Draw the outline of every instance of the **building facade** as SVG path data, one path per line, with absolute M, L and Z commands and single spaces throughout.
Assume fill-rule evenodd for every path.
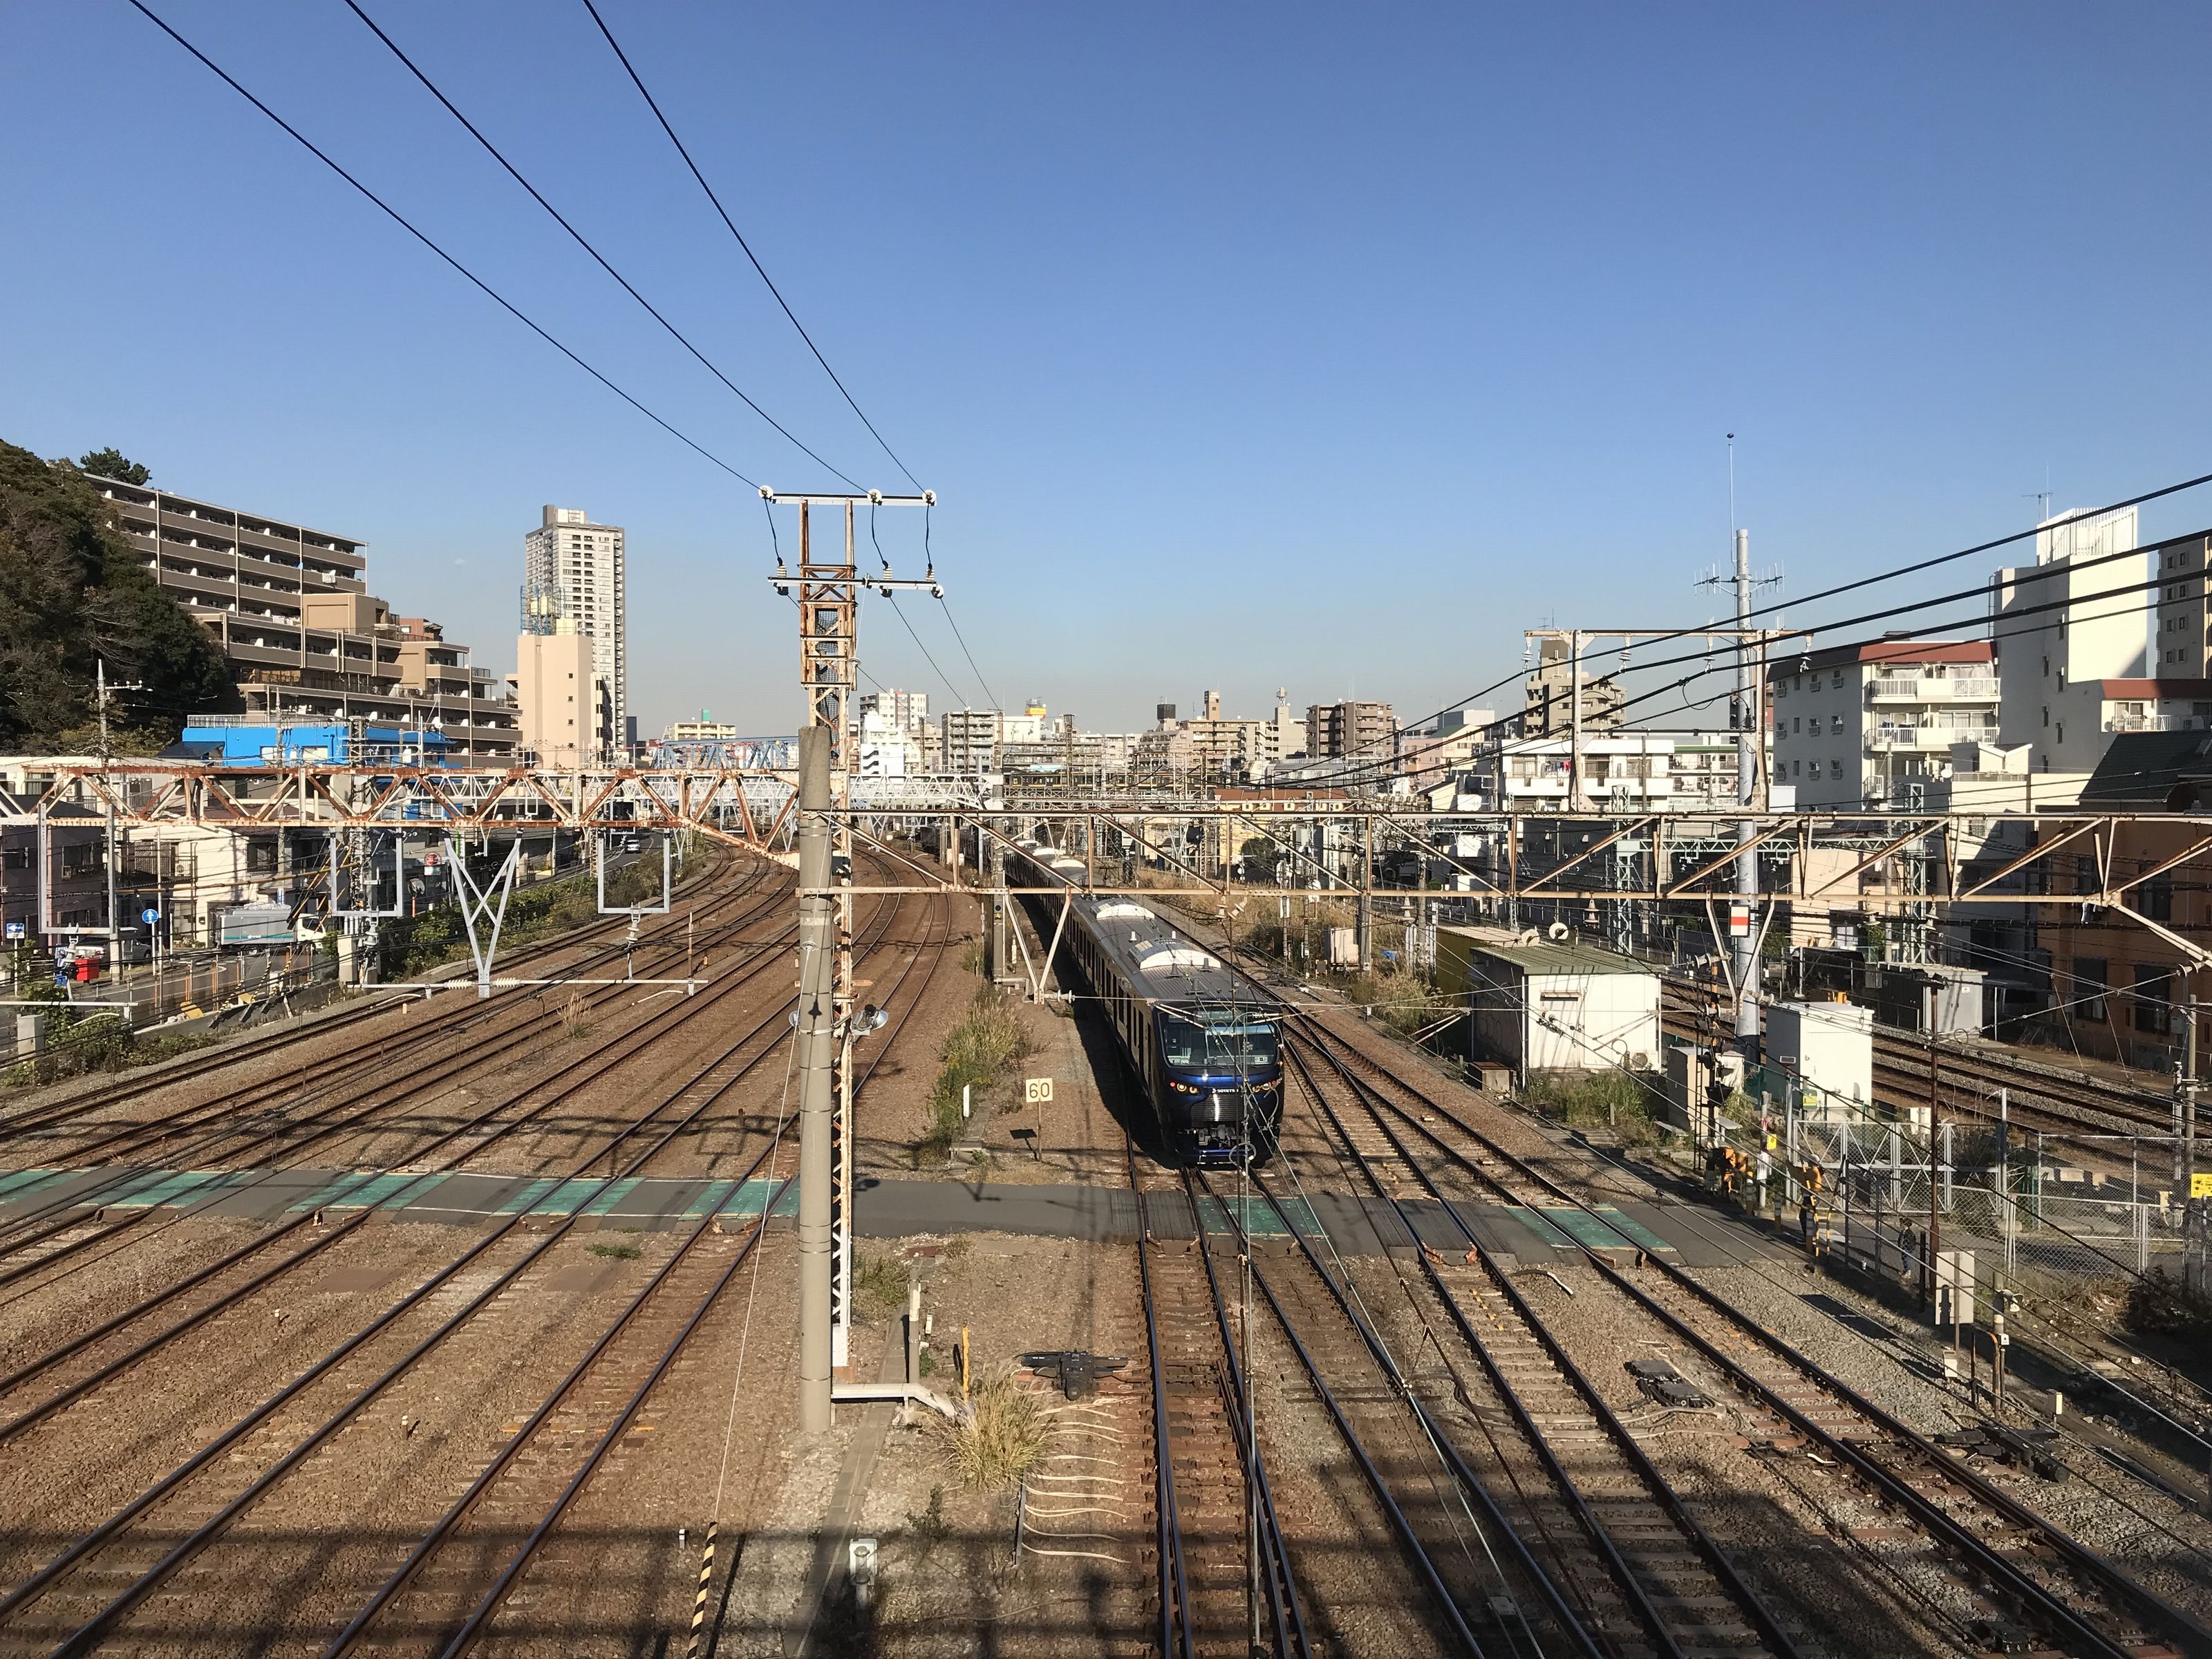
M 557 620 L 567 618 L 592 641 L 595 671 L 605 682 L 612 709 L 612 731 L 629 742 L 626 620 L 626 534 L 621 527 L 593 523 L 586 510 L 544 506 L 541 526 L 526 535 L 522 629 L 525 633 L 550 634 Z
M 1544 737 L 1571 732 L 1576 726 L 1572 637 L 1539 636 L 1537 664 L 1526 678 L 1521 734 L 1529 737 Z M 1586 665 L 1582 672 L 1580 728 L 1585 732 L 1610 730 L 1620 724 L 1626 694 L 1614 681 L 1596 678 Z
M 542 767 L 582 768 L 603 764 L 612 743 L 611 704 L 605 683 L 596 670 L 592 642 L 562 617 L 550 634 L 524 634 L 518 638 L 517 696 L 523 739 Z
M 385 602 L 366 592 L 364 544 L 356 540 L 151 488 L 94 477 L 88 481 L 113 504 L 117 528 L 157 581 L 204 628 L 221 650 L 249 714 L 261 717 L 374 721 L 442 732 L 453 757 L 463 765 L 511 760 L 520 737 L 516 713 L 494 675 L 470 665 L 468 647 L 445 640 L 441 627 L 422 617 L 394 617 Z
M 939 762 L 945 773 L 971 777 L 995 771 L 1001 716 L 999 711 L 963 709 L 945 712 L 939 721 L 941 745 Z
M 2092 773 L 2110 744 L 2108 702 L 2149 704 L 2158 700 L 2136 690 L 2153 675 L 2141 594 L 2112 595 L 2111 591 L 2148 582 L 2153 553 L 2136 546 L 2136 511 L 2129 508 L 2069 524 L 2047 522 L 2037 534 L 2035 565 L 1999 570 L 1993 580 L 1993 633 L 2003 669 L 1999 743 L 2006 748 L 2031 745 L 2035 771 Z M 2193 668 L 2181 663 L 2157 667 L 2158 677 L 2202 678 L 2202 659 Z M 2160 623 L 2179 614 L 2160 594 Z M 2111 682 L 2130 683 L 2107 691 Z
M 862 693 L 858 701 L 858 712 L 862 720 L 872 714 L 887 717 L 896 732 L 918 739 L 923 728 L 929 724 L 928 694 L 888 688 L 883 691 Z
M 1887 640 L 1878 644 L 1838 647 L 1784 659 L 1770 669 L 1768 688 L 1773 724 L 1772 785 L 1790 787 L 1799 808 L 1924 805 L 1929 789 L 1948 775 L 1953 744 L 1997 741 L 2000 690 L 1992 647 L 1987 641 Z
M 1310 759 L 1334 758 L 1385 759 L 1395 754 L 1395 725 L 1392 707 L 1389 702 L 1348 701 L 1309 706 L 1305 723 L 1305 751 Z

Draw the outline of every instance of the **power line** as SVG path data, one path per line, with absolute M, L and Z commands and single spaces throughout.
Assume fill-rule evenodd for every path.
M 982 686 L 990 707 L 1003 707 L 982 675 L 959 629 L 940 586 L 935 595 L 972 671 L 975 672 L 979 684 Z M 924 520 L 926 564 L 933 571 L 933 554 L 931 544 L 931 522 L 932 507 L 926 505 Z
M 656 413 L 536 322 L 376 194 L 151 10 L 142 0 L 127 0 L 137 11 L 409 234 L 504 310 L 640 413 L 719 468 L 754 489 L 760 485 Z
M 544 210 L 673 338 L 762 419 L 816 463 L 855 489 L 864 488 L 791 433 L 732 380 L 646 298 L 542 195 L 362 9 L 356 0 L 343 2 Z
M 1990 640 L 2016 636 L 2036 629 L 1998 630 L 1996 624 L 2011 619 L 2066 610 L 2069 605 L 2128 594 L 2145 592 L 2172 580 L 2172 575 L 2162 574 L 2145 581 L 2032 606 L 2022 606 L 1996 614 L 1945 620 L 1931 625 L 1936 629 L 1990 627 Z M 1734 671 L 1734 662 L 1711 664 L 1712 651 L 1709 649 L 1635 665 L 1633 668 L 1595 677 L 1585 683 L 1589 688 L 1618 681 L 1623 672 L 1637 672 L 1702 661 L 1709 664 L 1705 668 L 1627 700 L 1620 707 L 1625 708 L 1688 685 L 1694 680 L 1713 673 Z M 1907 614 L 1985 595 L 1989 590 L 1984 584 L 1899 605 L 1892 606 L 1829 622 L 1818 631 L 1826 632 L 1893 618 Z M 2148 548 L 2136 548 L 2069 562 L 2070 570 L 2084 570 L 2147 554 L 2155 553 L 2180 541 L 2196 539 L 2195 536 L 2185 536 L 2151 544 Z M 1406 757 L 1394 756 L 1368 763 L 1359 771 L 1343 774 L 1336 781 L 1357 781 L 1389 771 Z M 1825 651 L 1864 647 L 1898 643 L 1899 660 L 1909 660 L 1910 647 L 1908 642 L 1892 642 L 1885 637 L 1844 641 L 1841 645 L 1820 647 Z M 1514 717 L 1509 715 L 1495 720 L 1475 730 L 1486 733 L 1500 729 Z M 1827 591 L 1832 594 L 1885 579 L 1877 575 Z M 2146 603 L 2087 619 L 2151 610 L 2154 605 Z M 2025 590 L 2033 582 L 2048 579 L 2048 575 L 2027 575 L 2014 585 Z M 1917 568 L 1946 562 L 1964 555 L 1954 554 L 1925 562 Z M 1501 681 L 1472 696 L 1480 696 L 1510 682 Z M 1683 637 L 1700 631 L 1691 628 L 1666 637 Z M 1393 736 L 1416 734 L 1401 726 Z M 1431 741 L 1439 746 L 1449 738 L 1440 734 Z M 1987 550 L 1986 547 L 1966 550 L 1968 553 Z M 2186 488 L 2190 485 L 2176 485 L 2171 489 Z M 2207 480 L 2191 480 L 2192 484 Z M 1598 653 L 1585 653 L 1585 658 Z
M 2047 530 L 2063 528 L 2108 514 L 2212 483 L 2212 472 L 2157 488 L 2101 507 L 2087 508 L 2043 525 L 1884 571 L 1807 595 L 1754 608 L 1747 616 L 1759 616 L 1792 605 L 1802 605 L 1998 549 Z M 1528 677 L 1526 670 L 1510 674 L 1431 713 L 1397 725 L 1389 736 L 1420 735 L 1415 729 Z M 1691 626 L 1645 643 L 1662 643 L 1668 639 L 1695 636 L 1702 630 Z M 1605 653 L 1593 647 L 1576 660 L 1587 660 Z M 1829 629 L 1852 625 L 1862 617 L 1826 624 Z M 1923 602 L 1927 605 L 1950 602 L 1947 598 Z M 1501 720 L 1482 729 L 1495 730 Z
M 605 22 L 592 0 L 584 0 L 584 5 L 650 110 L 723 222 L 812 355 L 872 437 L 917 491 L 922 488 L 919 479 L 888 444 L 822 353 L 738 228 Z

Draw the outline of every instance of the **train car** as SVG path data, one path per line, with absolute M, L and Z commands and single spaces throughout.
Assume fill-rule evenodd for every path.
M 1205 1165 L 1266 1162 L 1275 1152 L 1281 1119 L 1282 1088 L 1276 1005 L 1246 978 L 1158 914 L 1126 896 L 1093 896 L 1080 892 L 1086 866 L 1048 848 L 1024 842 L 1008 859 L 1010 885 L 1076 888 L 1059 947 L 1060 961 L 1097 1000 L 1146 1092 L 1170 1157 Z M 1048 900 L 1047 930 L 1058 924 L 1059 905 Z

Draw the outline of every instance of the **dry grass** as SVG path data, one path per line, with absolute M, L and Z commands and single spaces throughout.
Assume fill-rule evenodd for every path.
M 938 1420 L 933 1428 L 937 1448 L 952 1475 L 964 1489 L 979 1492 L 1000 1491 L 1016 1485 L 1042 1457 L 1049 1427 L 1048 1410 L 1036 1393 L 1018 1385 L 1011 1368 L 995 1372 L 971 1390 L 969 1413 L 958 1421 Z

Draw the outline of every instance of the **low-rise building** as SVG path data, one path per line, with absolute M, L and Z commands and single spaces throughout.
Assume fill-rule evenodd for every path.
M 1773 726 L 1773 783 L 1790 787 L 1798 808 L 1911 806 L 1923 803 L 1928 787 L 1948 774 L 1953 744 L 1998 741 L 1999 685 L 1992 647 L 1987 641 L 1890 639 L 1876 644 L 1832 647 L 1790 657 L 1770 667 L 1768 684 Z

